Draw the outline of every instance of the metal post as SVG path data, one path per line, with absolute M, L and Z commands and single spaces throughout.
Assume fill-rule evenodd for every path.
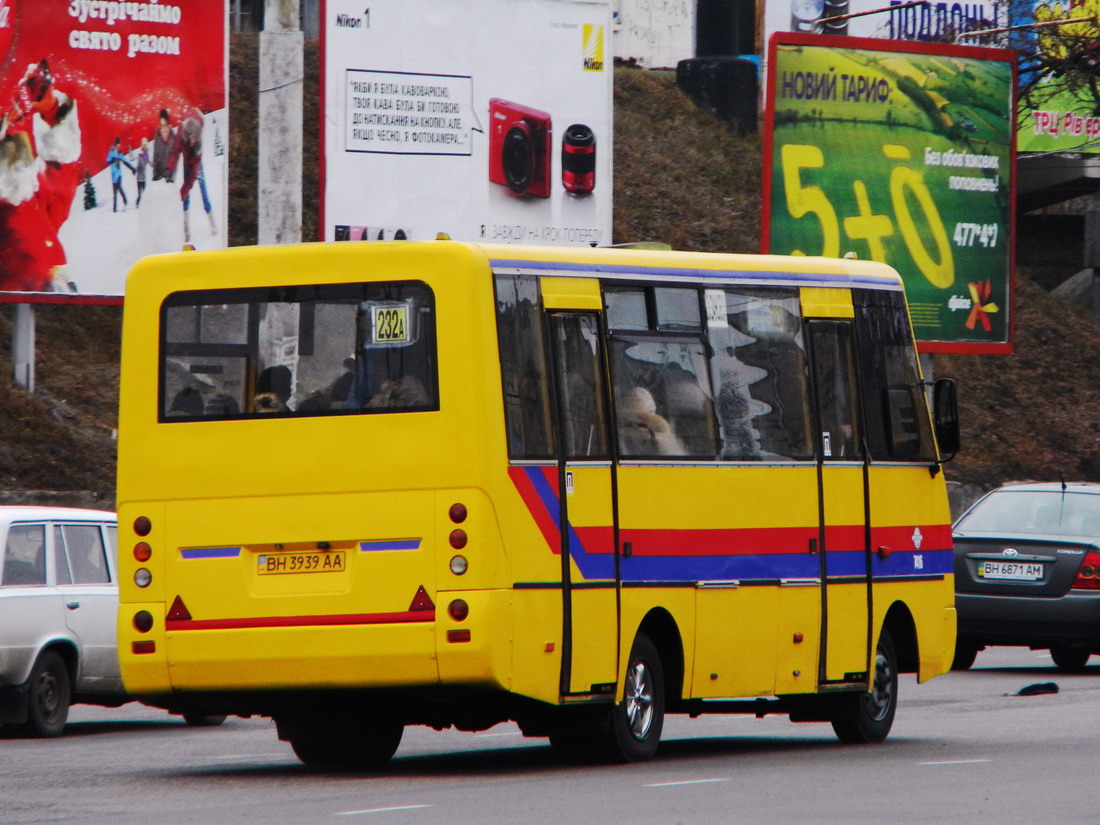
M 1092 315 L 1095 321 L 1100 322 L 1100 193 L 1094 192 L 1088 196 L 1088 200 L 1085 216 L 1085 225 L 1083 259 L 1084 267 L 1092 270 L 1092 282 L 1089 297 L 1091 304 Z
M 304 37 L 300 29 L 300 0 L 266 0 L 264 29 L 260 36 L 259 151 L 258 168 L 258 243 L 262 245 L 300 242 L 302 222 L 302 112 L 304 65 L 303 50 Z
M 24 303 L 14 304 L 14 315 L 12 353 L 13 376 L 14 384 L 33 394 L 35 387 L 35 318 L 33 305 Z

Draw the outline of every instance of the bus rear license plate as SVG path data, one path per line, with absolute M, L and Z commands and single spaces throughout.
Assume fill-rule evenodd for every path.
M 259 575 L 268 575 L 309 573 L 342 572 L 346 569 L 346 551 L 319 551 L 317 552 L 283 553 L 271 553 L 259 555 L 257 559 L 257 571 Z
M 987 561 L 978 564 L 977 572 L 980 579 L 989 579 L 1023 581 L 1037 581 L 1043 578 L 1043 565 L 1035 563 L 1003 562 Z

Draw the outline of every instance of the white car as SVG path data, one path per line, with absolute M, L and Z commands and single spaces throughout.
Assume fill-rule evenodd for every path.
M 129 701 L 124 692 L 117 655 L 117 531 L 115 514 L 101 511 L 52 507 L 0 506 L 0 536 L 4 549 L 0 575 L 0 724 L 21 725 L 28 735 L 46 737 L 59 735 L 65 726 L 71 702 L 115 706 Z

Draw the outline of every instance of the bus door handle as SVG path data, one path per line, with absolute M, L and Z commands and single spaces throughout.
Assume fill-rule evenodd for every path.
M 811 537 L 809 540 L 809 554 L 818 554 L 818 539 L 815 537 Z
M 624 541 L 622 547 L 622 558 L 632 558 L 632 541 Z

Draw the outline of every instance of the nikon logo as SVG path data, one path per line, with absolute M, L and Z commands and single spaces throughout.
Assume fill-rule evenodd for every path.
M 604 71 L 604 29 L 603 25 L 583 24 L 583 67 L 585 71 L 593 71 L 600 72 Z

